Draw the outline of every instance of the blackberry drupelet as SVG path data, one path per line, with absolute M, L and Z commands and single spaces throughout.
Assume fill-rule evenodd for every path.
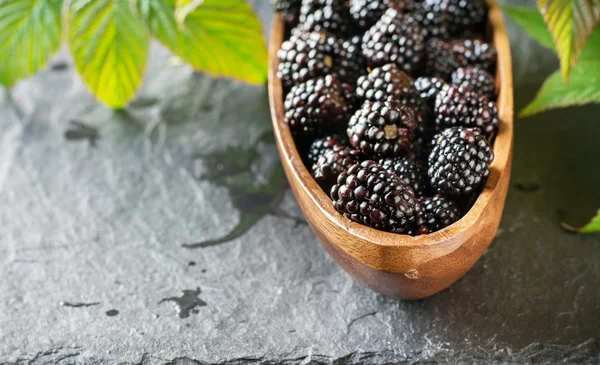
M 384 14 L 379 21 L 366 32 L 363 37 L 362 51 L 370 67 L 378 67 L 390 63 L 396 63 L 398 67 L 406 72 L 410 75 L 416 75 L 422 67 L 422 65 L 425 55 L 425 32 L 412 16 L 406 14 L 402 14 L 396 9 L 390 8 Z
M 411 188 L 394 175 L 383 168 L 374 161 L 369 160 L 354 165 L 348 170 L 341 173 L 331 191 L 334 209 L 352 221 L 377 229 L 397 233 L 408 233 L 421 214 L 421 206 L 419 200 L 415 197 Z
M 372 70 L 369 74 L 360 77 L 357 82 L 357 87 L 356 91 L 359 101 L 397 101 L 403 106 L 411 107 L 415 113 L 415 120 L 417 132 L 425 128 L 429 113 L 426 103 L 420 96 L 418 90 L 416 89 L 412 78 L 398 68 L 397 65 L 392 63 Z
M 453 52 L 452 47 L 449 43 L 439 39 L 433 38 L 426 42 L 427 58 L 425 68 L 425 75 L 440 78 L 444 80 L 448 80 L 453 72 L 460 67 L 459 63 Z
M 296 84 L 307 81 L 313 78 L 325 76 L 330 73 L 333 63 L 333 47 L 325 36 L 319 33 L 309 33 L 295 30 L 288 41 L 284 41 L 277 55 L 280 63 L 278 69 L 278 76 L 282 81 L 285 87 L 290 87 Z
M 475 67 L 458 68 L 452 75 L 452 84 L 458 87 L 461 86 L 489 99 L 494 99 L 495 95 L 495 82 L 491 74 L 481 68 Z
M 477 66 L 489 72 L 492 72 L 496 64 L 497 57 L 497 53 L 494 47 L 490 44 L 477 39 L 464 39 L 453 42 L 452 50 L 460 66 L 460 67 L 473 66 Z
M 450 38 L 450 25 L 451 16 L 448 7 L 448 0 L 424 0 L 418 4 L 412 14 L 421 26 L 426 31 L 426 38 L 435 38 L 446 39 Z
M 323 189 L 324 191 L 329 192 L 331 188 L 335 183 L 340 173 L 349 169 L 353 165 L 362 160 L 362 156 L 358 151 L 343 145 L 334 145 L 332 149 L 321 155 L 311 169 L 311 174 Z
M 300 12 L 300 20 L 303 30 L 320 32 L 341 37 L 347 36 L 349 29 L 349 8 L 345 0 L 302 0 Z
M 456 204 L 442 195 L 440 194 L 431 197 L 421 197 L 420 200 L 422 207 L 422 223 L 427 229 L 428 233 L 432 233 L 440 230 L 452 224 L 460 219 L 461 213 Z
M 294 135 L 312 135 L 318 132 L 337 129 L 344 126 L 352 112 L 354 103 L 353 96 L 353 89 L 350 85 L 341 83 L 335 75 L 329 75 L 325 77 L 313 79 L 301 84 L 294 86 L 287 95 L 284 103 L 285 111 L 285 120 Z
M 320 156 L 333 149 L 334 146 L 339 145 L 348 146 L 349 142 L 346 136 L 334 134 L 325 137 L 321 137 L 314 140 L 310 145 L 308 149 L 307 158 L 310 167 L 312 164 L 316 163 Z
M 488 165 L 493 161 L 494 156 L 490 146 L 483 134 L 476 128 L 453 127 L 445 130 L 434 137 L 432 150 L 428 158 L 429 165 L 428 174 L 431 184 L 438 192 L 452 196 L 464 196 L 472 193 L 482 186 L 489 175 Z
M 390 1 L 388 0 L 350 0 L 350 14 L 354 22 L 358 28 L 364 31 L 374 25 L 378 21 L 388 8 Z
M 429 110 L 433 111 L 435 104 L 435 100 L 438 94 L 443 88 L 447 84 L 444 80 L 434 77 L 420 77 L 415 80 L 414 85 L 417 90 L 420 94 L 421 98 L 424 99 L 429 109 Z M 358 94 L 358 88 L 357 91 Z
M 486 20 L 487 10 L 487 6 L 484 0 L 442 0 L 447 2 L 448 9 L 451 15 L 450 20 L 450 29 L 452 33 L 456 34 L 466 30 L 479 30 L 483 25 Z
M 440 130 L 447 128 L 458 126 L 469 127 L 477 127 L 487 136 L 491 135 L 497 130 L 499 123 L 499 118 L 496 103 L 476 94 L 465 88 L 446 85 L 437 96 L 434 111 L 436 127 Z
M 357 80 L 362 74 L 366 72 L 366 64 L 362 55 L 361 44 L 362 40 L 360 36 L 356 36 L 345 40 L 334 40 L 334 63 L 333 72 L 339 76 L 340 80 L 355 85 Z
M 378 163 L 387 170 L 393 173 L 413 189 L 415 196 L 421 196 L 425 194 L 428 186 L 427 168 L 426 164 L 422 161 L 405 157 L 394 157 L 392 158 L 387 158 L 379 160 Z
M 362 108 L 357 111 L 350 120 L 347 130 L 351 145 L 365 155 L 366 157 L 375 158 L 398 156 L 409 150 L 411 141 L 414 139 L 415 127 L 414 113 L 411 108 L 401 106 L 398 102 L 392 101 L 386 102 L 365 102 Z
M 271 0 L 271 3 L 275 11 L 279 13 L 282 19 L 289 25 L 293 26 L 297 23 L 299 18 L 300 8 L 302 0 Z

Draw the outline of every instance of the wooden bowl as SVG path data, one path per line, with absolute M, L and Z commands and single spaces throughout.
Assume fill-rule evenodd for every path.
M 457 222 L 442 230 L 431 234 L 415 237 L 384 232 L 349 221 L 333 209 L 330 197 L 321 189 L 303 163 L 284 117 L 282 85 L 277 76 L 278 61 L 276 54 L 284 39 L 285 24 L 277 17 L 273 26 L 269 50 L 270 59 L 269 94 L 275 138 L 286 175 L 293 192 L 310 226 L 324 247 L 338 264 L 360 283 L 380 293 L 402 299 L 419 299 L 428 297 L 445 289 L 464 275 L 475 263 L 494 239 L 501 219 L 510 178 L 513 142 L 513 90 L 510 48 L 501 12 L 496 3 L 490 4 L 489 21 L 493 34 L 493 41 L 498 53 L 496 80 L 499 93 L 497 101 L 500 119 L 499 131 L 493 147 L 495 158 L 491 166 L 491 172 L 483 191 L 467 214 Z

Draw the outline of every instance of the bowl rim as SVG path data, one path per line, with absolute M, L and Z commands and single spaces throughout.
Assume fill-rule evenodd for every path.
M 270 106 L 275 135 L 282 159 L 282 164 L 287 164 L 298 185 L 309 198 L 320 213 L 340 228 L 363 240 L 382 247 L 413 247 L 438 245 L 455 240 L 451 239 L 467 233 L 474 224 L 482 219 L 487 207 L 492 201 L 498 185 L 504 175 L 510 173 L 511 154 L 513 146 L 513 126 L 514 120 L 512 66 L 510 46 L 501 10 L 495 0 L 489 2 L 488 20 L 493 32 L 492 42 L 497 50 L 496 84 L 498 92 L 497 104 L 500 122 L 493 147 L 495 158 L 490 167 L 490 174 L 484 188 L 469 211 L 460 219 L 451 225 L 433 233 L 416 236 L 412 236 L 382 231 L 350 221 L 335 211 L 329 197 L 316 182 L 304 164 L 297 149 L 288 125 L 284 121 L 284 105 L 282 84 L 277 75 L 278 62 L 277 53 L 284 39 L 285 25 L 279 16 L 274 17 L 269 46 L 269 92 Z

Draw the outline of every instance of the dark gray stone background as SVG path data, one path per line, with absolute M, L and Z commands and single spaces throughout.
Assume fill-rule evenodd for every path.
M 169 67 L 166 51 L 156 46 L 145 85 L 127 112 L 116 113 L 100 105 L 91 97 L 72 70 L 55 66 L 68 59 L 61 55 L 48 70 L 15 86 L 11 98 L 4 89 L 0 93 L 0 362 L 22 364 L 223 364 L 260 363 L 275 364 L 430 363 L 451 361 L 471 363 L 600 363 L 600 235 L 569 235 L 558 226 L 561 216 L 573 223 L 583 223 L 600 205 L 599 106 L 592 106 L 554 111 L 516 122 L 513 180 L 498 238 L 470 273 L 449 289 L 424 301 L 404 302 L 380 296 L 358 285 L 329 258 L 303 220 L 292 196 L 286 188 L 271 133 L 266 89 L 194 74 L 186 66 Z M 517 111 L 531 100 L 545 76 L 558 67 L 555 58 L 509 22 L 514 55 Z M 85 139 L 65 139 L 65 130 L 72 119 L 100 128 L 95 147 Z M 266 0 L 253 1 L 268 29 L 271 11 Z M 205 242 L 202 248 L 184 248 L 181 244 Z M 220 244 L 218 238 L 229 235 L 232 240 Z

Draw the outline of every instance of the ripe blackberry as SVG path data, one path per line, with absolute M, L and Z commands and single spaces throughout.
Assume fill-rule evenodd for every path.
M 362 30 L 366 30 L 375 24 L 381 17 L 389 7 L 391 0 L 350 0 L 350 14 L 356 26 Z
M 420 200 L 422 207 L 422 223 L 427 229 L 428 233 L 432 233 L 440 230 L 459 220 L 461 216 L 460 210 L 454 202 L 439 194 L 432 197 L 421 197 Z
M 287 95 L 284 103 L 285 111 L 285 120 L 288 124 L 292 132 L 297 135 L 311 135 L 324 130 L 332 130 L 345 124 L 351 114 L 354 101 L 351 99 L 353 95 L 353 89 L 350 85 L 341 83 L 335 75 L 329 75 L 325 77 L 313 79 L 301 84 L 294 86 Z
M 361 160 L 361 155 L 358 151 L 343 145 L 334 145 L 332 149 L 321 155 L 311 169 L 311 174 L 323 189 L 328 192 L 335 183 L 340 173 L 349 169 L 353 165 Z
M 446 39 L 450 38 L 450 24 L 451 16 L 448 7 L 448 0 L 423 0 L 416 8 L 414 12 L 412 13 L 417 21 L 426 32 L 426 38 L 437 38 Z
M 313 78 L 325 76 L 330 73 L 333 63 L 333 47 L 324 35 L 317 33 L 308 33 L 295 30 L 288 41 L 284 41 L 277 55 L 280 63 L 278 69 L 278 76 L 286 87 L 290 87 L 296 84 L 307 81 Z
M 337 74 L 342 81 L 355 85 L 357 79 L 366 71 L 366 65 L 363 57 L 362 56 L 361 44 L 362 40 L 360 36 L 356 36 L 345 40 L 342 39 L 334 41 L 334 63 L 333 72 Z
M 425 163 L 419 160 L 403 157 L 395 157 L 391 158 L 387 158 L 379 160 L 378 163 L 387 170 L 393 173 L 413 189 L 415 196 L 422 196 L 426 191 L 428 183 L 427 172 L 427 167 Z
M 443 88 L 447 84 L 444 80 L 434 77 L 420 77 L 415 80 L 414 85 L 417 90 L 420 94 L 421 98 L 424 99 L 429 109 L 433 111 L 435 104 L 435 100 L 438 94 Z M 358 88 L 357 91 L 358 94 Z
M 494 155 L 484 135 L 476 128 L 453 127 L 445 130 L 434 137 L 432 150 L 428 158 L 429 166 L 428 173 L 432 187 L 441 193 L 453 196 L 463 196 L 472 193 L 482 186 L 489 175 L 488 165 L 493 161 Z
M 271 0 L 271 3 L 275 11 L 279 13 L 282 19 L 288 24 L 293 26 L 298 23 L 300 8 L 302 0 Z
M 410 149 L 410 142 L 414 139 L 415 126 L 414 113 L 411 108 L 402 106 L 398 102 L 392 101 L 385 102 L 365 102 L 362 108 L 355 113 L 350 120 L 347 130 L 351 145 L 360 151 L 366 156 L 376 158 L 392 156 L 397 156 Z
M 302 0 L 300 12 L 300 21 L 304 30 L 326 33 L 330 35 L 343 36 L 347 35 L 349 28 L 349 8 L 345 0 Z
M 452 47 L 450 44 L 439 39 L 434 38 L 427 41 L 426 45 L 427 55 L 427 59 L 425 67 L 425 75 L 440 78 L 444 80 L 448 80 L 453 72 L 460 67 L 459 63 L 453 52 Z
M 421 69 L 425 54 L 425 32 L 412 16 L 406 14 L 402 14 L 394 8 L 390 8 L 384 14 L 379 21 L 366 32 L 363 37 L 362 51 L 370 67 L 378 67 L 390 63 L 396 63 L 399 67 L 410 75 L 416 75 Z
M 421 206 L 411 188 L 394 175 L 383 168 L 374 161 L 368 160 L 359 164 L 355 164 L 348 170 L 341 173 L 331 191 L 334 209 L 352 221 L 374 228 L 395 233 L 408 233 L 421 213 Z
M 418 90 L 416 89 L 412 78 L 398 68 L 397 65 L 392 63 L 372 70 L 369 74 L 362 76 L 358 79 L 356 93 L 359 101 L 377 101 L 381 102 L 388 101 L 397 101 L 403 106 L 411 107 L 415 113 L 416 130 L 420 131 L 425 127 L 429 112 L 425 102 L 420 96 Z
M 499 123 L 499 118 L 496 104 L 485 97 L 480 96 L 463 87 L 458 87 L 447 85 L 442 90 L 437 96 L 434 110 L 436 127 L 441 129 L 458 126 L 469 127 L 477 127 L 487 136 L 491 135 L 497 130 Z
M 495 82 L 491 74 L 484 70 L 477 67 L 458 68 L 452 75 L 452 84 L 458 87 L 461 86 L 470 90 L 489 99 L 494 99 L 495 95 Z
M 494 47 L 490 44 L 477 39 L 464 39 L 453 42 L 452 50 L 460 66 L 460 67 L 475 66 L 479 67 L 489 72 L 493 72 L 496 64 L 497 57 L 497 53 Z
M 312 164 L 316 163 L 320 156 L 333 149 L 334 146 L 339 145 L 345 146 L 349 145 L 347 137 L 340 135 L 334 134 L 324 137 L 318 138 L 313 141 L 309 147 L 307 155 L 307 159 L 310 167 Z
M 451 15 L 450 22 L 450 31 L 455 34 L 465 30 L 471 30 L 479 28 L 483 25 L 486 19 L 487 11 L 487 6 L 484 0 L 442 0 L 447 2 L 448 9 Z

